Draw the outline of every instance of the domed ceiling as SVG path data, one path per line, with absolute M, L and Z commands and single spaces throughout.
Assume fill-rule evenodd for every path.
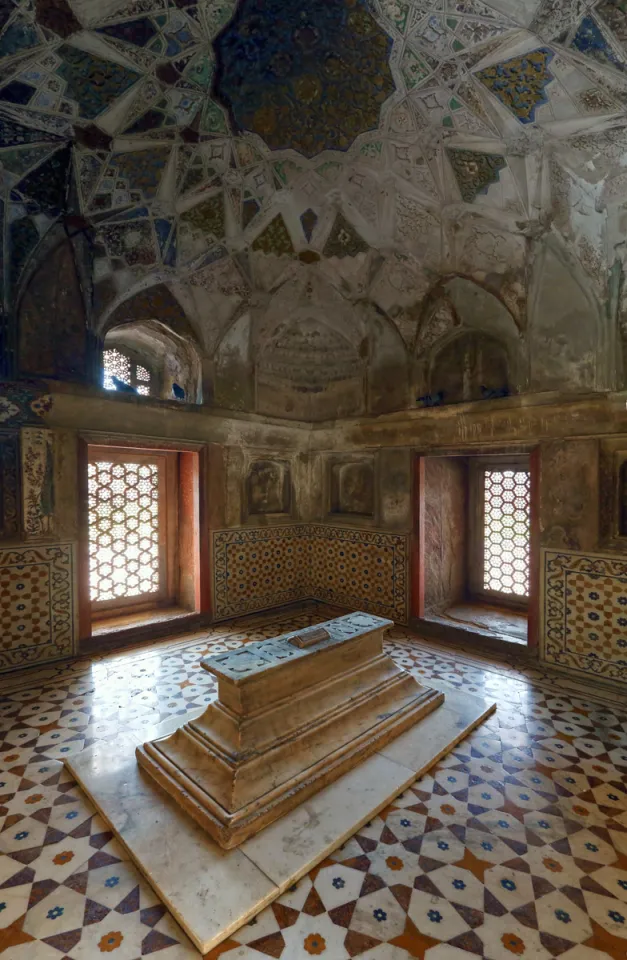
M 70 234 L 89 234 L 92 324 L 98 330 L 128 297 L 153 285 L 167 285 L 187 316 L 204 354 L 211 357 L 246 310 L 262 324 L 279 288 L 281 369 L 294 357 L 309 355 L 302 337 L 321 342 L 335 312 L 344 319 L 328 341 L 334 354 L 364 323 L 369 309 L 385 319 L 410 355 L 426 339 L 420 328 L 433 288 L 453 274 L 477 281 L 501 301 L 525 338 L 534 295 L 533 272 L 548 239 L 601 306 L 611 301 L 612 270 L 622 266 L 627 196 L 627 5 L 624 0 L 335 0 L 319 3 L 290 0 L 0 0 L 0 158 L 4 299 L 10 311 L 28 263 L 61 215 Z M 356 313 L 350 337 L 338 299 Z M 309 318 L 299 335 L 288 327 L 291 315 Z
M 241 0 L 231 21 L 213 41 L 217 63 L 213 93 L 227 108 L 233 132 L 258 133 L 271 149 L 294 149 L 309 158 L 324 150 L 347 150 L 358 134 L 377 128 L 382 104 L 395 89 L 388 61 L 392 42 L 365 5 L 357 0 L 341 0 L 313 5 L 306 0 Z

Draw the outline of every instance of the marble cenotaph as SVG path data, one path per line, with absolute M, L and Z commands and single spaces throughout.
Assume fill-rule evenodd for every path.
M 167 736 L 137 746 L 136 755 L 141 767 L 226 850 L 237 846 L 366 759 L 443 703 L 445 694 L 421 685 L 383 652 L 383 636 L 393 622 L 360 611 L 296 633 L 290 633 L 202 660 L 202 667 L 218 677 L 218 698 L 198 717 Z

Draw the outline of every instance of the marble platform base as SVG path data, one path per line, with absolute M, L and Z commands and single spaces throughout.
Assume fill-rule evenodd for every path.
M 113 745 L 103 742 L 64 761 L 155 891 L 203 954 L 231 935 L 342 844 L 493 712 L 496 704 L 447 689 L 445 704 L 333 783 L 235 849 L 225 851 L 150 778 L 138 766 L 134 748 L 147 737 L 165 736 L 180 726 L 181 718 L 173 718 L 151 729 L 121 738 Z

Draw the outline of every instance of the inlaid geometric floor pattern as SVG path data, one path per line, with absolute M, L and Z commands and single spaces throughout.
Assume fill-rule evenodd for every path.
M 592 960 L 627 958 L 627 718 L 625 706 L 587 681 L 581 684 L 542 668 L 423 641 L 406 629 L 394 628 L 386 647 L 397 662 L 423 680 L 496 699 L 498 712 L 330 858 L 208 956 L 228 960 L 251 960 L 266 956 L 291 960 L 359 958 L 363 960 L 470 960 L 474 958 Z M 0 953 L 9 960 L 133 960 L 154 954 L 157 960 L 197 960 L 199 955 L 131 863 L 60 761 L 102 738 L 115 749 L 126 732 L 204 704 L 216 695 L 212 678 L 198 667 L 200 657 L 334 616 L 330 609 L 312 605 L 289 615 L 253 618 L 139 649 L 66 663 L 4 679 L 0 706 Z

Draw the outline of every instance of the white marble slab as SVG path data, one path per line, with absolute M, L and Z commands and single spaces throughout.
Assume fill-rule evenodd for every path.
M 202 953 L 238 929 L 278 895 L 276 885 L 239 850 L 224 851 L 143 772 L 136 761 L 135 748 L 138 742 L 129 737 L 121 743 L 102 745 L 76 755 L 76 763 L 67 764 L 141 871 Z
M 387 746 L 283 818 L 232 851 L 224 851 L 148 777 L 138 767 L 134 751 L 137 743 L 169 733 L 191 716 L 172 718 L 141 733 L 137 730 L 112 744 L 103 742 L 64 761 L 152 886 L 201 952 L 206 953 L 237 930 L 321 860 L 325 858 L 451 749 L 495 709 L 495 704 L 453 691 L 447 691 L 445 704 Z
M 382 756 L 397 763 L 401 763 L 415 771 L 414 778 L 422 775 L 466 736 L 469 728 L 471 729 L 495 710 L 495 703 L 463 693 L 445 690 L 445 703 L 422 720 L 419 724 L 386 745 L 380 752 Z M 477 712 L 484 711 L 477 722 Z
M 379 754 L 375 754 L 334 783 L 325 788 L 287 815 L 244 842 L 238 849 L 268 875 L 282 892 L 340 846 L 381 809 L 415 780 L 415 773 L 406 766 L 389 760 Z

